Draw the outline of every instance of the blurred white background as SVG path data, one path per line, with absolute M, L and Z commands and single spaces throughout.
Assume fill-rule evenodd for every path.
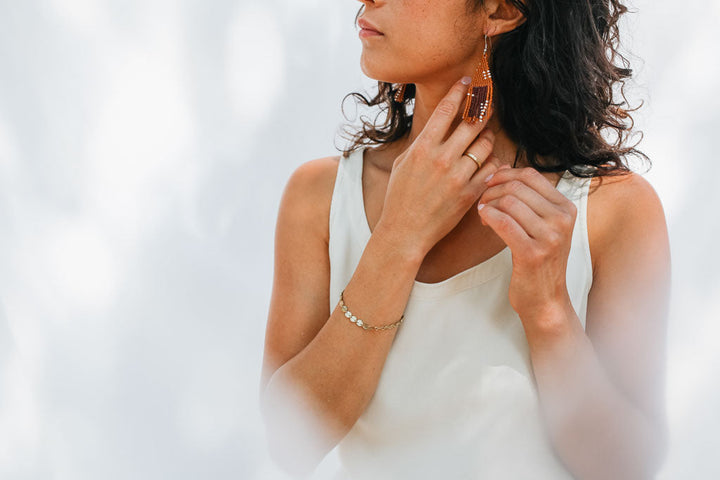
M 0 479 L 283 479 L 267 460 L 257 398 L 265 325 L 272 280 L 274 223 L 282 190 L 292 170 L 309 159 L 336 154 L 345 141 L 340 137 L 342 96 L 352 91 L 369 91 L 377 84 L 359 71 L 360 44 L 353 23 L 359 1 L 234 0 L 196 1 L 187 0 L 0 0 Z M 720 419 L 720 258 L 716 246 L 720 232 L 718 166 L 714 145 L 720 126 L 720 58 L 715 49 L 720 2 L 635 0 L 636 13 L 625 24 L 626 41 L 637 75 L 630 98 L 646 100 L 636 123 L 646 134 L 641 146 L 655 164 L 647 175 L 663 200 L 671 236 L 674 283 L 669 339 L 667 399 L 672 432 L 671 451 L 660 479 L 719 479 Z M 345 103 L 352 120 L 353 100 Z

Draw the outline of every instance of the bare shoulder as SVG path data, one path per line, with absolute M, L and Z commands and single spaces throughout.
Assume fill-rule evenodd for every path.
M 625 175 L 616 176 L 596 177 L 592 179 L 588 199 L 588 232 L 594 272 L 599 265 L 595 264 L 609 251 L 623 243 L 638 241 L 644 239 L 650 240 L 652 235 L 666 236 L 666 222 L 661 200 L 651 183 L 641 175 L 636 173 L 630 173 Z
M 283 193 L 282 205 L 287 212 L 295 217 L 297 222 L 314 229 L 324 229 L 324 236 L 327 241 L 327 223 L 330 207 L 340 156 L 328 156 L 307 161 L 298 166 L 293 172 L 288 180 Z
M 334 182 L 335 177 L 341 156 L 328 156 L 307 161 L 299 165 L 292 174 L 291 179 L 301 182 L 308 182 L 314 186 L 319 186 L 330 181 Z M 332 189 L 332 184 L 329 188 Z
M 628 201 L 637 201 L 641 202 L 640 207 L 660 206 L 660 200 L 655 190 L 649 181 L 641 175 L 637 173 L 632 172 L 625 175 L 598 177 L 593 178 L 590 187 L 591 194 L 596 196 L 603 201 L 613 201 L 621 203 Z

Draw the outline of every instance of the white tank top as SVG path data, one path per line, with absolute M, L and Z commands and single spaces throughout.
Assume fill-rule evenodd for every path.
M 509 304 L 508 293 L 512 265 L 511 250 L 507 247 L 493 257 L 438 283 L 415 282 L 405 310 L 405 320 L 399 328 L 383 368 L 377 389 L 366 410 L 336 448 L 343 469 L 336 478 L 384 480 L 452 479 L 555 480 L 573 478 L 555 454 L 543 427 L 526 336 L 520 319 Z M 330 312 L 334 309 L 341 293 L 353 275 L 371 233 L 365 212 L 362 187 L 364 147 L 340 159 L 329 216 Z M 572 303 L 584 328 L 588 293 L 592 283 L 592 270 L 586 225 L 587 195 L 590 180 L 574 177 L 566 170 L 556 188 L 576 204 L 577 212 L 567 270 L 567 286 Z

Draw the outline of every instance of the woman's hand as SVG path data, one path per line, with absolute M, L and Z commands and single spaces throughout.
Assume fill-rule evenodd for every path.
M 439 103 L 422 131 L 411 145 L 396 158 L 391 172 L 382 213 L 375 230 L 387 235 L 406 252 L 412 252 L 422 259 L 432 247 L 455 227 L 487 187 L 484 180 L 497 169 L 496 161 L 486 161 L 493 149 L 494 135 L 489 129 L 482 131 L 488 120 L 473 125 L 463 121 L 457 126 L 447 140 L 443 141 L 458 112 L 460 105 L 466 99 L 467 86 L 458 81 Z M 479 169 L 475 161 L 462 154 L 467 151 L 474 154 L 483 165 Z
M 566 271 L 576 213 L 576 206 L 554 187 L 549 181 L 533 168 L 511 168 L 503 164 L 487 183 L 488 188 L 480 197 L 478 212 L 484 224 L 490 226 L 511 249 L 513 266 L 509 295 L 510 304 L 523 320 L 539 318 L 550 309 L 570 304 L 566 283 Z

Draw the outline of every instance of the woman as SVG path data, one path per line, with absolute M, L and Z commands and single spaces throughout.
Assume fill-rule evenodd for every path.
M 275 275 L 267 329 L 261 397 L 272 455 L 289 471 L 308 472 L 336 445 L 344 470 L 340 478 L 640 479 L 653 477 L 665 455 L 666 431 L 663 399 L 665 334 L 670 275 L 667 229 L 661 202 L 648 182 L 628 168 L 625 157 L 641 153 L 625 144 L 631 119 L 612 94 L 631 73 L 617 52 L 617 20 L 626 10 L 619 0 L 560 2 L 556 0 L 364 0 L 360 17 L 363 73 L 379 81 L 379 95 L 368 103 L 388 108 L 388 122 L 380 128 L 365 124 L 347 155 L 307 161 L 293 173 L 284 192 L 277 222 Z M 490 110 L 468 115 L 466 100 L 474 92 L 491 103 Z M 491 76 L 495 94 L 476 86 Z

